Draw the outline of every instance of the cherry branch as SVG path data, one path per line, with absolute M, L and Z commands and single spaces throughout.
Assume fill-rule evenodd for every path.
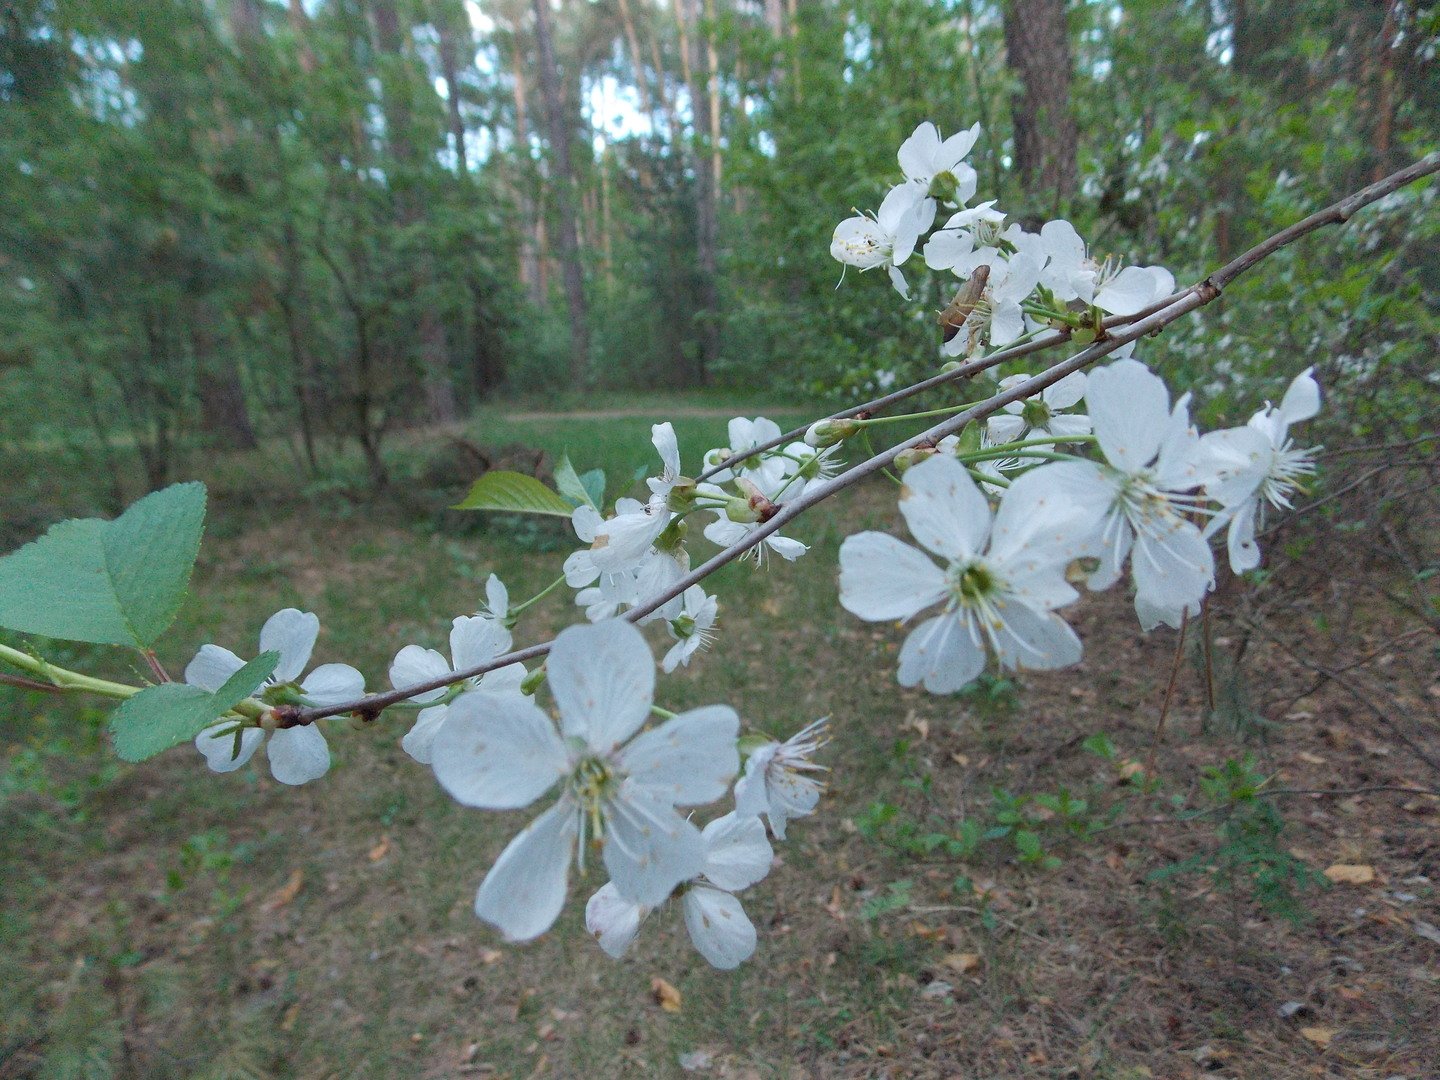
M 808 509 L 891 465 L 903 451 L 922 445 L 931 445 L 1013 402 L 1026 399 L 1072 373 L 1214 301 L 1239 276 L 1280 249 L 1325 226 L 1344 223 L 1360 209 L 1417 180 L 1440 171 L 1439 150 L 1309 216 L 1257 244 L 1186 289 L 1131 315 L 1104 320 L 1101 339 L 1062 362 L 861 462 L 783 505 L 770 519 L 702 564 L 662 593 L 631 608 L 621 617 L 635 623 L 763 542 Z M 275 710 L 278 727 L 291 727 L 346 713 L 372 720 L 385 708 L 430 690 L 441 689 L 499 668 L 548 654 L 550 641 L 502 655 L 484 663 L 399 690 L 368 695 L 351 702 L 322 707 L 283 706 Z M 1066 330 L 987 356 L 829 418 L 842 419 L 885 407 L 932 388 L 967 377 L 1012 358 L 1049 348 L 1070 338 Z M 697 477 L 702 480 L 740 459 L 779 445 L 806 430 L 801 429 L 756 447 Z

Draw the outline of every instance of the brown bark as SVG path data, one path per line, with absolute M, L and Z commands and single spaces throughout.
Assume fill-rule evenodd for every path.
M 549 0 L 533 0 L 541 91 L 547 116 L 551 162 L 553 170 L 552 184 L 559 223 L 559 243 L 570 326 L 571 348 L 571 379 L 577 385 L 585 382 L 588 366 L 589 342 L 588 316 L 577 236 L 574 175 L 570 152 L 570 129 L 566 119 L 559 72 L 554 53 L 550 21 Z
M 1004 8 L 1003 24 L 1007 63 L 1019 80 L 1020 89 L 1011 96 L 1011 106 L 1016 166 L 1025 191 L 1047 214 L 1055 215 L 1077 186 L 1077 128 L 1070 106 L 1072 71 L 1065 0 L 1008 0 Z

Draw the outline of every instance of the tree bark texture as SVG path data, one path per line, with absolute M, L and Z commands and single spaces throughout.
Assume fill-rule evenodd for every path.
M 1016 167 L 1026 193 L 1052 217 L 1075 192 L 1077 184 L 1077 129 L 1071 108 L 1072 67 L 1065 0 L 1008 0 L 1004 7 L 1003 26 L 1008 65 L 1018 78 L 1021 89 L 1012 95 L 1011 106 Z

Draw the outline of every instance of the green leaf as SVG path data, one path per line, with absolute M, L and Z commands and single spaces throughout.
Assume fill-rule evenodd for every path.
M 533 477 L 517 472 L 499 470 L 486 473 L 475 482 L 467 496 L 452 509 L 488 510 L 570 517 L 574 508 L 556 493 Z
M 60 522 L 39 539 L 0 560 L 0 624 L 21 632 L 68 640 L 148 648 L 171 623 L 183 599 L 199 548 L 207 494 L 203 483 L 178 484 L 140 499 L 115 520 L 81 519 Z
M 256 690 L 273 672 L 279 660 L 279 653 L 273 650 L 263 653 L 237 671 L 214 693 L 187 684 L 167 683 L 148 687 L 122 703 L 111 716 L 109 725 L 116 752 L 124 761 L 139 762 L 193 738 Z
M 606 476 L 602 469 L 594 468 L 579 476 L 580 483 L 586 490 L 590 503 L 598 510 L 603 508 L 606 485 Z
M 599 503 L 592 495 L 584 480 L 576 472 L 567 455 L 562 455 L 554 471 L 554 479 L 560 495 L 571 502 L 575 506 L 588 505 L 599 511 Z M 599 470 L 593 470 L 585 476 L 592 476 Z M 603 473 L 601 473 L 602 496 L 603 498 Z

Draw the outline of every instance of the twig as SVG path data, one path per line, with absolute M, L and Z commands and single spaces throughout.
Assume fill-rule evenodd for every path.
M 64 689 L 56 685 L 45 683 L 6 673 L 0 672 L 0 684 L 8 685 L 27 690 L 44 693 L 59 694 L 64 693 Z
M 1178 675 L 1182 660 L 1188 619 L 1188 610 L 1183 614 L 1171 670 L 1167 684 L 1161 709 L 1152 738 L 1145 765 L 1145 776 L 1154 777 L 1154 763 L 1178 679 Z
M 1275 251 L 1326 225 L 1345 222 L 1361 208 L 1418 179 L 1440 171 L 1439 150 L 1400 171 L 1345 198 L 1261 242 L 1150 313 L 1105 336 L 1074 356 L 852 467 L 786 504 L 770 519 L 653 598 L 630 609 L 622 618 L 635 623 L 759 544 L 810 508 L 892 464 L 900 452 L 923 443 L 934 443 L 995 412 L 1007 404 L 1027 398 L 1131 342 L 1158 331 L 1192 311 L 1213 302 L 1231 282 Z M 280 719 L 281 726 L 299 726 L 327 717 L 351 713 L 372 717 L 386 707 L 432 689 L 439 689 L 506 665 L 545 655 L 551 647 L 548 642 L 506 654 L 479 665 L 399 690 L 365 696 L 354 701 L 322 707 L 286 709 Z M 1002 352 L 928 379 L 871 404 L 877 407 L 1001 362 Z M 1022 347 L 1032 352 L 1051 346 L 1052 339 L 1045 338 Z

